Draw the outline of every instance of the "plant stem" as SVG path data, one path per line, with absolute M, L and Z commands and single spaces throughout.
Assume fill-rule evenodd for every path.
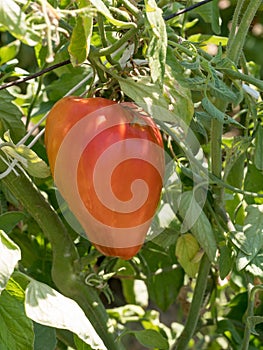
M 228 44 L 226 54 L 228 58 L 234 62 L 234 64 L 237 64 L 243 48 L 248 30 L 257 10 L 261 4 L 262 0 L 257 0 L 252 3 L 248 5 L 246 10 L 240 22 L 237 33 L 236 32 L 236 27 L 231 30 Z M 222 175 L 222 152 L 221 148 L 223 128 L 223 124 L 217 120 L 213 119 L 211 125 L 211 162 L 212 174 L 221 179 Z M 224 196 L 223 187 L 219 187 L 215 184 L 214 188 L 216 211 L 224 217 L 224 207 L 223 198 Z M 234 24 L 237 25 L 243 6 L 244 0 L 238 0 L 234 15 Z M 224 101 L 218 100 L 216 104 L 218 109 L 222 111 L 226 111 L 227 103 Z
M 120 39 L 114 42 L 111 46 L 97 50 L 92 51 L 90 54 L 91 58 L 92 58 L 111 55 L 113 53 L 114 53 L 126 43 L 133 37 L 134 37 L 138 30 L 138 27 L 133 27 L 127 31 Z
M 262 3 L 262 0 L 255 0 L 249 3 L 243 15 L 238 27 L 237 33 L 235 27 L 230 33 L 229 40 L 227 48 L 227 57 L 235 63 L 237 63 L 241 54 L 246 38 L 249 28 L 254 17 L 258 9 Z M 244 0 L 238 0 L 234 16 L 236 23 L 239 16 L 242 11 L 241 10 Z
M 248 306 L 246 312 L 246 320 L 248 317 L 252 317 L 254 314 L 254 309 L 255 297 L 256 293 L 260 291 L 262 292 L 263 290 L 263 285 L 258 285 L 254 286 L 250 283 L 248 286 Z M 242 345 L 242 349 L 240 350 L 248 350 L 249 348 L 250 337 L 251 333 L 248 321 L 246 321 L 246 325 L 244 335 Z
M 175 345 L 174 349 L 179 350 L 184 350 L 188 349 L 188 344 L 194 334 L 200 314 L 200 310 L 202 306 L 204 298 L 207 282 L 208 277 L 211 265 L 206 254 L 202 258 L 201 262 L 195 288 L 191 305 L 185 326 L 179 338 Z
M 76 267 L 79 257 L 75 246 L 67 230 L 57 214 L 46 200 L 27 175 L 18 170 L 19 175 L 17 176 L 12 172 L 1 180 L 3 183 L 18 200 L 29 214 L 34 218 L 42 230 L 45 236 L 50 242 L 52 246 L 53 257 L 52 274 L 52 278 L 57 287 L 64 295 L 73 299 L 79 304 L 94 327 L 98 334 L 104 342 L 107 349 L 114 350 L 118 349 L 118 345 L 116 344 L 112 335 L 108 332 L 107 325 L 107 313 L 95 289 L 84 284 L 80 277 Z M 0 172 L 6 171 L 6 165 L 0 158 Z

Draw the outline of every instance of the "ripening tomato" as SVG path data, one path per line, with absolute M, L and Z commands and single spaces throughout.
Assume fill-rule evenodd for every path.
M 45 142 L 51 170 L 56 186 L 85 231 L 89 239 L 99 251 L 108 256 L 117 256 L 128 260 L 138 252 L 144 241 L 159 202 L 164 172 L 164 152 L 161 134 L 153 120 L 133 103 L 118 103 L 102 98 L 80 98 L 71 96 L 63 98 L 55 104 L 49 113 L 46 121 Z

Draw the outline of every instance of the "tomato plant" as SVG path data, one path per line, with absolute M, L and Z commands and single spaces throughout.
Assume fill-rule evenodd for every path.
M 9 0 L 0 2 L 0 346 L 2 350 L 25 349 L 63 350 L 67 349 L 138 350 L 148 348 L 172 350 L 203 349 L 262 350 L 263 300 L 263 102 L 263 66 L 260 54 L 263 43 L 262 0 L 177 0 L 88 0 Z
M 164 156 L 162 136 L 153 120 L 143 111 L 138 109 L 134 103 L 118 103 L 102 98 L 89 98 L 65 97 L 56 103 L 49 113 L 46 122 L 45 142 L 51 169 L 55 182 L 72 211 L 80 221 L 88 237 L 101 252 L 110 256 L 118 256 L 124 259 L 129 259 L 135 255 L 142 245 L 159 202 L 164 171 Z

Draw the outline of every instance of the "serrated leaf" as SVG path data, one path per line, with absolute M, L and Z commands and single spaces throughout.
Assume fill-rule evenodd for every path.
M 168 97 L 170 101 L 169 109 L 171 113 L 175 115 L 178 120 L 182 120 L 188 126 L 193 118 L 194 112 L 194 106 L 190 89 L 181 85 L 175 78 L 171 69 L 167 65 L 166 69 L 166 73 L 164 79 L 164 95 Z
M 200 261 L 197 262 L 193 261 L 195 257 L 199 251 L 200 248 L 198 243 L 194 236 L 188 233 L 180 236 L 177 241 L 175 253 L 177 257 L 179 262 L 185 271 L 190 277 L 194 278 L 196 275 L 198 271 L 200 263 Z
M 247 266 L 258 253 L 262 249 L 263 243 L 263 205 L 250 205 L 246 208 L 247 214 L 245 220 L 243 229 L 244 237 L 241 243 L 239 252 L 236 261 L 238 270 L 241 270 Z
M 126 78 L 118 77 L 119 83 L 123 92 L 146 111 L 155 118 L 161 120 L 166 121 L 175 122 L 176 118 L 168 109 L 169 105 L 168 101 L 164 98 L 161 90 L 159 86 L 150 82 L 148 78 L 139 78 L 135 80 L 132 78 Z
M 33 150 L 29 148 L 25 145 L 15 146 L 16 145 L 12 146 L 6 145 L 8 146 L 2 146 L 2 150 L 12 158 L 17 160 L 31 176 L 32 176 L 40 178 L 45 178 L 49 176 L 50 174 L 50 170 L 48 166 Z
M 31 27 L 27 25 L 26 20 L 26 15 L 14 0 L 0 0 L 0 22 L 2 26 L 16 38 L 20 40 L 24 43 L 30 46 L 37 44 L 40 39 L 37 33 L 33 31 Z
M 223 81 L 223 80 L 218 77 L 217 73 L 214 69 L 209 66 L 209 71 L 211 72 L 212 76 L 212 81 L 208 84 L 212 91 L 211 92 L 214 96 L 226 101 L 233 103 L 236 105 L 238 98 L 237 94 L 232 91 Z
M 165 71 L 166 56 L 167 44 L 167 38 L 166 25 L 162 15 L 162 11 L 156 4 L 155 0 L 145 0 L 146 17 L 150 25 L 151 31 L 151 37 L 147 51 L 147 55 L 149 62 L 151 76 L 154 83 L 157 82 L 162 83 Z
M 115 19 L 110 12 L 110 11 L 102 0 L 90 0 L 90 3 L 96 8 L 98 12 L 105 16 L 112 24 L 119 27 L 126 28 L 134 27 L 134 23 L 130 22 L 126 22 Z
M 138 341 L 144 346 L 150 348 L 154 348 L 163 349 L 161 350 L 169 349 L 169 344 L 167 339 L 163 337 L 160 333 L 154 330 L 150 329 L 145 329 L 147 330 L 137 331 L 133 332 L 133 333 Z
M 89 53 L 93 26 L 93 18 L 89 15 L 85 16 L 81 16 L 77 17 L 75 26 L 74 26 L 68 49 L 72 65 L 75 67 L 81 64 L 86 60 Z
M 7 286 L 6 290 L 3 291 L 0 297 L 0 339 L 1 349 L 8 350 L 21 349 L 34 350 L 34 338 L 33 325 L 31 320 L 26 317 L 24 309 L 24 292 L 22 289 L 14 280 L 10 279 Z
M 201 102 L 202 106 L 207 113 L 214 119 L 216 119 L 223 124 L 234 124 L 240 127 L 244 127 L 242 125 L 232 118 L 227 115 L 223 112 L 218 109 L 207 97 L 204 97 Z
M 0 138 L 4 133 L 6 131 L 10 129 L 11 135 L 15 142 L 20 140 L 24 136 L 25 132 L 25 127 L 21 119 L 22 113 L 20 109 L 13 103 L 14 97 L 6 90 L 2 90 L 0 93 Z
M 155 119 L 168 122 L 175 124 L 181 120 L 187 121 L 192 115 L 192 110 L 193 106 L 192 102 L 189 98 L 189 91 L 181 87 L 178 83 L 172 80 L 175 83 L 172 90 L 167 82 L 165 91 L 162 91 L 159 85 L 151 83 L 148 78 L 141 77 L 137 79 L 117 77 L 123 92 L 133 100 L 137 104 L 150 114 Z M 171 100 L 176 101 L 172 106 Z M 176 88 L 179 90 L 176 92 Z
M 255 139 L 255 148 L 254 159 L 254 163 L 257 169 L 259 170 L 263 170 L 263 127 L 260 125 L 259 124 Z
M 91 346 L 92 349 L 107 350 L 103 342 L 96 332 L 92 325 L 85 315 L 83 311 L 76 302 L 71 299 L 64 296 L 47 285 L 34 280 L 29 283 L 26 289 L 25 296 L 25 308 L 27 316 L 36 322 L 44 325 L 62 329 L 67 329 L 74 333 L 87 344 Z
M 19 247 L 6 235 L 4 231 L 0 230 L 0 294 L 5 288 L 8 281 L 14 270 L 16 265 L 21 258 L 21 252 Z
M 195 199 L 191 191 L 187 191 L 182 194 L 179 209 L 179 213 L 184 220 L 181 228 L 181 232 L 186 232 L 190 230 L 193 234 L 201 246 L 205 251 L 210 261 L 214 261 L 216 255 L 217 247 L 212 227 L 207 217 Z

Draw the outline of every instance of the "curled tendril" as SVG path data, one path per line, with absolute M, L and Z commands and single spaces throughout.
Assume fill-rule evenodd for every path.
M 114 274 L 110 274 L 106 275 L 100 273 L 98 274 L 94 273 L 96 272 L 92 272 L 86 276 L 85 279 L 85 284 L 87 285 L 95 288 L 102 292 L 105 296 L 109 304 L 114 300 L 114 298 L 111 290 L 108 284 L 108 279 Z

